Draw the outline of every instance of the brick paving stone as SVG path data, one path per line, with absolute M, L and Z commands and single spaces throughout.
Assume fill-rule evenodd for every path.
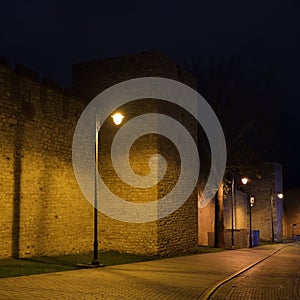
M 99 299 L 168 299 L 172 300 L 179 299 L 200 299 L 206 290 L 221 280 L 243 268 L 272 253 L 284 245 L 271 245 L 252 249 L 230 250 L 222 252 L 188 256 L 152 261 L 93 269 L 84 269 L 71 271 L 0 279 L 0 299 Z M 293 255 L 299 258 L 298 252 Z
M 250 269 L 236 278 L 225 284 L 217 290 L 210 299 L 267 299 L 300 299 L 300 245 L 294 245 L 286 248 L 254 267 Z

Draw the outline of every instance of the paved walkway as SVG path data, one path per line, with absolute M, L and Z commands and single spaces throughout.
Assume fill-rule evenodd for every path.
M 247 266 L 267 256 L 284 245 L 269 245 L 252 249 L 230 250 L 222 252 L 197 255 L 160 260 L 93 269 L 84 269 L 72 271 L 19 277 L 0 279 L 0 299 L 123 299 L 202 299 L 205 292 L 219 281 Z M 300 253 L 298 253 L 298 259 L 295 263 L 299 265 L 299 259 Z
M 229 282 L 220 287 L 210 299 L 264 299 L 268 300 L 281 299 L 300 299 L 300 245 L 297 246 L 284 248 L 284 251 L 279 252 L 275 255 L 255 266 Z

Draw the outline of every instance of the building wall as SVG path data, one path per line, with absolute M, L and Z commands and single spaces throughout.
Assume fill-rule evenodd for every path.
M 283 204 L 284 202 L 284 198 L 281 198 L 277 196 L 280 194 L 284 194 L 283 187 L 282 170 L 282 166 L 279 164 L 274 164 L 274 193 L 275 205 L 274 209 L 275 213 L 275 220 L 274 218 L 275 226 L 275 235 L 274 237 L 275 241 L 282 241 L 283 235 L 283 228 L 284 208 Z
M 296 235 L 300 236 L 300 189 L 292 189 L 284 192 L 284 205 L 286 214 L 285 215 L 285 231 L 284 238 L 292 237 L 292 235 L 296 236 Z M 297 224 L 295 228 L 293 228 L 293 224 Z
M 213 245 L 213 241 L 209 242 L 209 232 L 214 232 L 215 228 L 215 197 L 213 200 L 209 202 L 207 206 L 206 206 L 202 208 L 199 204 L 198 211 L 198 241 L 199 245 L 203 245 L 206 246 L 210 245 L 211 246 Z M 199 200 L 200 202 L 200 197 Z
M 17 207 L 14 207 L 14 200 L 19 193 L 18 191 L 20 183 L 15 176 L 14 170 L 15 168 L 15 156 L 20 154 L 15 152 L 16 134 L 16 130 L 18 122 L 17 116 L 21 108 L 19 104 L 11 101 L 11 95 L 13 91 L 11 87 L 12 84 L 9 70 L 5 67 L 0 66 L 1 105 L 0 116 L 0 143 L 1 147 L 0 166 L 1 171 L 0 174 L 0 215 L 1 213 L 0 222 L 1 237 L 0 250 L 0 257 L 7 257 L 11 256 L 13 244 L 12 235 L 13 230 L 16 230 L 16 225 L 13 227 L 13 217 L 14 213 L 17 213 Z
M 79 115 L 84 107 L 84 103 L 78 99 L 68 96 L 58 89 L 48 87 L 40 83 L 36 74 L 18 65 L 14 73 L 6 63 L 0 67 L 0 95 L 1 117 L 0 121 L 1 135 L 0 139 L 1 157 L 0 161 L 1 179 L 0 209 L 1 233 L 0 257 L 20 257 L 37 255 L 81 252 L 90 250 L 91 236 L 89 228 L 92 223 L 92 207 L 81 194 L 74 176 L 71 161 L 71 146 L 74 129 Z
M 124 56 L 102 59 L 93 61 L 74 64 L 72 70 L 72 87 L 76 94 L 82 98 L 90 101 L 102 91 L 114 85 L 123 81 L 139 77 L 156 76 L 172 79 L 182 82 L 194 88 L 197 88 L 196 79 L 182 69 L 162 53 L 158 51 L 149 51 L 147 52 Z
M 198 237 L 197 188 L 194 191 L 190 196 L 186 202 L 177 210 L 165 218 L 158 220 L 158 253 L 162 255 L 170 255 L 175 252 L 176 253 L 192 252 L 195 251 L 198 245 Z M 159 153 L 161 153 L 167 161 L 169 168 L 163 181 L 159 183 L 157 187 L 158 191 L 158 200 L 171 191 L 177 182 L 180 174 L 181 166 L 180 156 L 173 144 L 160 136 L 158 136 L 158 145 Z M 170 104 L 166 105 L 161 103 L 159 107 L 160 112 L 167 114 L 183 124 L 187 130 L 192 136 L 194 139 L 196 145 L 197 143 L 197 121 L 192 118 L 189 114 L 178 107 L 175 106 L 170 110 Z M 174 199 L 175 201 L 179 199 Z
M 159 76 L 171 78 L 187 83 L 195 87 L 195 80 L 178 68 L 175 64 L 158 52 L 151 53 L 74 66 L 74 90 L 72 94 L 65 92 L 56 84 L 48 80 L 41 83 L 36 73 L 20 66 L 13 71 L 5 60 L 0 60 L 0 147 L 1 151 L 0 164 L 0 206 L 0 257 L 25 257 L 43 255 L 54 255 L 68 253 L 86 252 L 92 250 L 93 236 L 93 208 L 80 191 L 72 167 L 72 142 L 75 126 L 82 111 L 91 98 L 108 86 L 126 79 L 141 76 Z M 163 256 L 185 251 L 192 252 L 197 246 L 197 201 L 195 193 L 179 210 L 162 220 L 141 224 L 124 223 L 110 218 L 99 212 L 99 249 Z M 109 141 L 116 129 L 107 122 L 107 128 L 100 133 L 100 169 L 108 185 L 121 195 L 131 195 L 131 201 L 147 201 L 159 198 L 170 190 L 177 177 L 179 162 L 174 146 L 155 135 L 142 139 L 136 143 L 131 152 L 133 168 L 142 174 L 149 169 L 147 155 L 164 151 L 170 166 L 163 183 L 147 191 L 137 190 L 128 190 L 116 177 L 109 162 Z M 168 109 L 162 104 L 145 99 L 141 105 L 127 108 L 134 114 L 139 114 L 145 109 L 168 113 Z M 197 132 L 194 120 L 190 120 L 175 107 L 173 113 L 187 125 L 196 140 Z M 74 96 L 75 92 L 86 100 Z
M 160 220 L 139 224 L 131 224 L 113 220 L 100 214 L 101 234 L 101 245 L 108 250 L 118 250 L 165 256 L 181 252 L 190 252 L 195 250 L 197 246 L 198 233 L 197 216 L 197 197 L 196 192 L 175 212 Z M 153 76 L 174 79 L 196 88 L 196 81 L 160 52 L 152 51 L 135 55 L 102 60 L 79 64 L 73 66 L 73 89 L 83 98 L 89 101 L 105 89 L 120 82 L 139 77 Z M 162 136 L 152 134 L 138 140 L 130 151 L 131 159 L 131 164 L 136 173 L 140 175 L 146 175 L 149 170 L 148 159 L 155 153 L 161 154 L 166 159 L 168 167 L 166 174 L 163 179 L 158 185 L 143 190 L 127 186 L 116 176 L 111 165 L 110 150 L 112 139 L 117 129 L 108 125 L 103 127 L 106 137 L 104 133 L 100 137 L 100 145 L 102 161 L 100 168 L 103 172 L 103 176 L 109 187 L 115 194 L 119 195 L 124 199 L 129 199 L 134 202 L 147 202 L 160 199 L 172 190 L 179 176 L 180 168 L 180 158 L 175 146 Z M 196 121 L 182 109 L 175 105 L 156 99 L 141 99 L 129 103 L 119 108 L 125 116 L 126 121 L 138 115 L 151 112 L 165 114 L 176 119 L 185 126 L 194 138 L 196 143 L 198 126 Z
M 249 244 L 248 243 L 247 234 L 249 234 L 249 215 L 248 196 L 246 193 L 236 190 L 235 197 L 233 203 L 231 203 L 231 193 L 225 196 L 224 201 L 224 231 L 225 247 L 230 248 L 231 246 L 232 212 L 232 208 L 231 204 L 233 204 L 233 223 L 235 246 L 236 248 L 245 247 Z M 199 245 L 210 246 L 214 246 L 214 233 L 215 229 L 214 225 L 215 219 L 215 199 L 213 199 L 206 207 L 202 208 L 198 208 L 198 222 L 199 230 L 198 234 L 199 240 Z
M 260 230 L 260 239 L 269 241 L 272 240 L 272 224 L 273 222 L 274 241 L 281 241 L 283 232 L 282 225 L 283 227 L 283 199 L 278 198 L 278 194 L 283 192 L 282 179 L 282 168 L 280 164 L 274 163 L 266 163 L 258 166 L 258 170 L 262 176 L 259 179 L 254 177 L 244 188 L 247 193 L 255 197 L 255 202 L 252 210 L 253 230 Z
M 231 202 L 231 193 L 229 193 L 224 201 L 224 225 L 225 229 L 231 229 L 232 227 L 232 208 L 231 203 L 232 205 L 233 204 L 233 228 L 236 229 L 249 229 L 249 209 L 248 200 L 249 202 L 248 196 L 246 193 L 236 190 L 234 199 L 233 203 Z

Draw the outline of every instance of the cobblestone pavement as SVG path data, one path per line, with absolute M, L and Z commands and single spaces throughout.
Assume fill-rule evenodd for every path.
M 219 281 L 247 266 L 267 256 L 284 245 L 270 245 L 251 249 L 232 250 L 221 252 L 197 255 L 123 265 L 92 269 L 83 269 L 72 271 L 0 279 L 0 299 L 127 299 L 200 299 L 206 291 Z M 285 265 L 294 266 L 294 272 L 299 271 L 299 247 L 295 250 L 291 248 L 276 256 L 275 261 L 279 258 L 279 263 Z M 275 285 L 279 286 L 283 284 L 282 280 L 293 281 L 286 273 L 280 273 L 281 267 L 276 267 L 277 261 L 274 266 Z M 257 276 L 252 285 L 262 280 Z M 271 268 L 269 261 L 265 266 Z M 297 284 L 294 279 L 293 284 Z
M 288 247 L 279 252 L 232 280 L 220 287 L 210 299 L 273 299 L 300 299 L 300 245 L 293 245 L 295 246 Z

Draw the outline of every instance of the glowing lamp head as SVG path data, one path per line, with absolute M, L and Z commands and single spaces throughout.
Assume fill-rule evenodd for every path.
M 119 125 L 121 124 L 124 117 L 121 113 L 117 113 L 111 116 L 115 125 Z
M 283 195 L 284 194 L 280 193 L 278 194 L 278 198 L 283 199 Z
M 249 179 L 245 177 L 241 179 L 242 183 L 245 185 L 248 183 Z

